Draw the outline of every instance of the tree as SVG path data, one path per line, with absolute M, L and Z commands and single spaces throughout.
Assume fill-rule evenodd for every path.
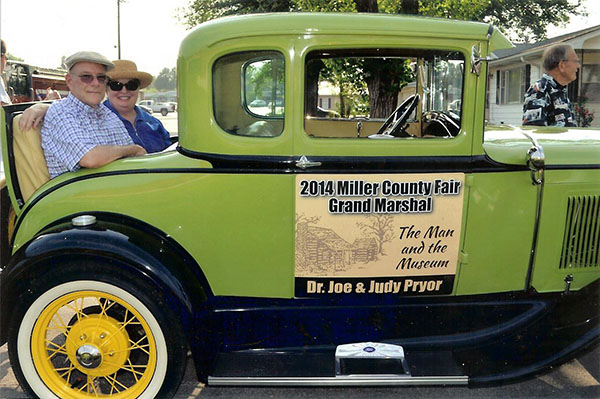
M 179 10 L 179 19 L 183 21 L 190 28 L 202 23 L 217 18 L 227 16 L 254 13 L 277 12 L 287 12 L 296 10 L 294 0 L 190 0 L 188 7 Z
M 365 80 L 367 84 L 370 95 L 370 116 L 376 118 L 385 118 L 390 115 L 396 109 L 398 94 L 412 79 L 413 74 L 408 61 L 391 58 L 387 59 L 375 58 L 377 59 L 365 59 L 364 65 L 365 75 Z
M 571 16 L 586 15 L 582 0 L 386 0 L 190 0 L 188 7 L 180 10 L 179 18 L 190 28 L 200 23 L 216 18 L 229 15 L 270 12 L 310 11 L 357 12 L 376 12 L 410 14 L 477 21 L 490 22 L 512 37 L 524 38 L 528 40 L 539 40 L 546 37 L 547 27 L 552 24 L 562 25 L 567 23 Z
M 7 60 L 12 60 L 17 61 L 24 62 L 24 59 L 20 57 L 12 55 L 10 52 L 7 52 L 6 56 Z
M 353 113 L 365 114 L 367 110 L 359 111 L 362 102 L 361 99 L 365 97 L 366 87 L 360 83 L 364 82 L 364 73 L 362 73 L 364 66 L 364 60 L 360 59 L 347 58 L 337 59 L 316 60 L 322 65 L 320 72 L 321 79 L 329 82 L 339 89 L 339 96 L 340 106 L 339 110 L 340 116 L 344 118 Z
M 489 22 L 499 28 L 510 37 L 526 41 L 537 41 L 546 38 L 548 26 L 553 24 L 564 25 L 569 21 L 571 16 L 586 15 L 582 4 L 584 0 L 472 0 L 468 1 L 456 0 L 419 0 L 419 14 L 430 16 Z
M 174 90 L 176 86 L 176 68 L 171 68 L 171 69 L 164 67 L 160 72 L 154 81 L 153 86 L 158 90 L 163 91 L 170 90 Z
M 255 62 L 247 66 L 247 85 L 252 82 L 254 98 L 259 99 L 263 97 L 264 91 L 266 89 L 276 90 L 279 87 L 283 87 L 284 77 L 283 59 L 271 59 L 271 60 Z M 277 92 L 275 92 L 270 98 L 274 106 L 275 105 Z

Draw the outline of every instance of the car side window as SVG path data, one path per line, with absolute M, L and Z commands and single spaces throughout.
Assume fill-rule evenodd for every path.
M 412 137 L 417 138 L 453 138 L 460 132 L 464 66 L 464 56 L 459 52 L 406 49 L 379 49 L 362 49 L 313 51 L 307 55 L 305 69 L 305 130 L 308 135 L 317 138 L 367 138 L 371 139 Z
M 255 137 L 275 137 L 282 134 L 284 118 L 285 63 L 283 54 L 273 51 L 250 51 L 230 54 L 219 58 L 215 63 L 213 69 L 213 97 L 215 117 L 219 126 L 230 134 Z

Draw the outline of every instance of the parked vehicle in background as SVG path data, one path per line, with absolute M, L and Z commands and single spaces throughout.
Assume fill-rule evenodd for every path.
M 171 107 L 172 112 L 177 112 L 177 102 L 167 102 Z
M 151 114 L 153 113 L 153 110 L 149 107 L 145 105 L 138 103 L 137 106 L 148 113 Z
M 149 108 L 154 112 L 160 112 L 162 116 L 166 116 L 169 112 L 173 112 L 175 111 L 174 106 L 168 103 L 159 102 L 152 100 L 143 100 L 137 103 L 140 105 L 145 106 Z
M 249 105 L 251 107 L 266 107 L 267 105 L 267 104 L 264 100 L 258 99 L 251 101 Z
M 69 91 L 64 77 L 67 71 L 60 69 L 55 69 L 33 66 L 23 62 L 8 60 L 4 73 L 5 80 L 7 84 L 7 91 L 10 96 L 13 103 L 45 100 L 46 94 L 46 89 L 49 87 L 57 91 L 64 97 L 68 95 Z
M 36 397 L 69 399 L 172 397 L 181 381 L 190 350 L 198 379 L 211 385 L 484 385 L 516 380 L 541 373 L 591 348 L 600 338 L 600 130 L 484 125 L 487 63 L 492 51 L 513 46 L 499 31 L 484 23 L 391 15 L 291 13 L 224 18 L 198 26 L 181 44 L 178 62 L 179 143 L 165 152 L 115 161 L 98 169 L 84 169 L 49 180 L 37 131 L 19 132 L 19 114 L 29 103 L 3 107 L 1 136 L 7 182 L 0 209 L 0 344 L 7 342 L 11 366 L 24 391 Z M 340 103 L 334 109 L 319 109 L 319 100 L 333 94 Z M 248 107 L 256 98 L 269 99 L 272 106 Z

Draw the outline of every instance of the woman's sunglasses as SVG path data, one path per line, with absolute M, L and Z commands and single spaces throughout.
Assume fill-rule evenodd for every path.
M 112 80 L 108 82 L 108 86 L 111 90 L 116 91 L 121 91 L 124 86 L 128 91 L 134 91 L 138 89 L 140 85 L 140 81 L 137 79 L 133 79 L 131 80 L 130 80 L 124 84 L 118 81 Z

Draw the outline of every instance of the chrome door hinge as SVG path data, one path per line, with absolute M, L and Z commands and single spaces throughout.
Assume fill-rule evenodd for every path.
M 468 264 L 469 262 L 469 257 L 468 253 L 462 250 L 460 250 L 458 254 L 458 259 L 459 263 L 464 264 Z
M 526 156 L 526 162 L 531 172 L 531 177 L 533 185 L 542 185 L 544 182 L 545 156 L 543 148 L 537 141 L 534 137 L 530 135 L 525 132 L 521 132 L 532 142 L 532 147 L 527 151 Z

